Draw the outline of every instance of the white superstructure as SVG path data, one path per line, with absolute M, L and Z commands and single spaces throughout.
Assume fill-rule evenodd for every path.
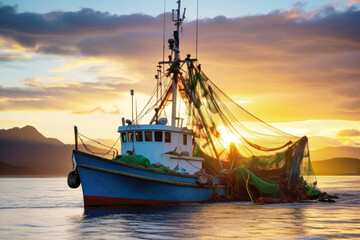
M 172 169 L 177 168 L 182 168 L 186 170 L 186 172 L 191 174 L 199 170 L 202 166 L 203 158 L 193 157 L 192 142 L 192 131 L 186 128 L 180 128 L 166 125 L 156 124 L 145 124 L 143 125 L 135 125 L 119 126 L 118 131 L 121 135 L 121 155 L 130 154 L 142 155 L 150 160 L 151 163 L 160 163 Z
M 172 68 L 172 85 L 168 92 L 172 94 L 172 107 L 171 122 L 167 126 L 167 118 L 162 118 L 158 119 L 159 115 L 157 110 L 151 122 L 156 124 L 134 124 L 134 120 L 127 120 L 128 126 L 125 125 L 125 120 L 123 120 L 123 126 L 118 127 L 118 131 L 121 135 L 121 155 L 129 154 L 138 155 L 142 155 L 150 160 L 150 164 L 160 163 L 168 167 L 172 170 L 184 170 L 188 173 L 192 174 L 201 169 L 204 158 L 193 157 L 193 142 L 192 144 L 193 135 L 192 131 L 186 128 L 180 128 L 176 125 L 177 117 L 177 105 L 178 77 L 180 70 L 180 47 L 179 32 L 183 21 L 185 17 L 185 8 L 182 17 L 180 13 L 181 1 L 177 1 L 178 8 L 173 11 L 173 21 L 177 29 L 173 33 L 173 39 L 168 39 L 169 48 L 172 52 L 168 62 L 159 62 L 159 64 L 168 64 Z M 165 99 L 164 98 L 159 105 L 163 105 Z M 133 89 L 130 94 L 133 96 Z

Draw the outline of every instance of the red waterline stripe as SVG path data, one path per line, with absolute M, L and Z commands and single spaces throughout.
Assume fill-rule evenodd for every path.
M 169 204 L 178 203 L 176 204 L 183 203 L 192 203 L 205 202 L 203 201 L 181 201 L 161 200 L 153 200 L 137 199 L 119 198 L 111 197 L 91 196 L 84 196 L 84 205 L 87 206 L 94 206 L 115 205 L 136 205 L 157 204 Z

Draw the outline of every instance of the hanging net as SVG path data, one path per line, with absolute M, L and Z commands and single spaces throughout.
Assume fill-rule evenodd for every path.
M 301 200 L 320 193 L 316 188 L 317 181 L 310 160 L 307 136 L 300 138 L 284 132 L 262 121 L 247 111 L 231 99 L 223 92 L 200 70 L 189 60 L 187 74 L 179 74 L 178 88 L 182 99 L 186 106 L 187 121 L 188 127 L 194 131 L 194 140 L 195 144 L 194 155 L 205 157 L 206 161 L 205 166 L 207 171 L 217 174 L 227 172 L 230 177 L 229 181 L 232 188 L 232 195 L 236 196 L 239 192 L 242 184 L 250 187 L 248 192 L 250 196 L 251 188 L 255 189 L 257 196 L 279 197 L 290 196 L 295 200 Z
M 165 109 L 172 100 L 172 90 L 171 83 L 176 78 L 179 98 L 185 113 L 186 127 L 193 131 L 193 155 L 205 158 L 204 168 L 209 174 L 222 176 L 228 189 L 228 194 L 231 199 L 241 199 L 241 196 L 249 196 L 251 200 L 261 197 L 272 197 L 277 198 L 290 197 L 294 200 L 301 200 L 308 199 L 321 193 L 317 188 L 317 181 L 310 160 L 307 137 L 298 137 L 284 132 L 266 123 L 250 113 L 230 98 L 219 88 L 201 71 L 200 66 L 195 64 L 191 59 L 187 58 L 181 63 L 173 63 L 167 73 L 163 73 L 163 81 L 166 85 L 162 92 L 161 97 L 155 103 L 149 104 L 150 108 L 144 114 L 153 109 L 157 109 L 157 117 L 167 117 Z M 151 122 L 156 121 L 154 116 Z M 137 117 L 142 118 L 143 114 Z

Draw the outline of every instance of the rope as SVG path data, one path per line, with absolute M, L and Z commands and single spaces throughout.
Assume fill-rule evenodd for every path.
M 246 189 L 250 198 L 252 203 L 255 204 L 254 200 L 253 202 L 252 194 L 251 193 L 248 185 L 250 177 L 250 174 L 247 170 L 248 175 L 246 183 Z
M 231 102 L 240 108 L 245 112 L 251 116 L 252 117 L 261 122 L 267 126 L 271 129 L 279 133 L 279 134 L 291 137 L 297 137 L 293 135 L 282 131 L 281 130 L 276 128 L 260 119 L 251 113 L 249 112 L 233 100 L 223 92 L 220 88 L 216 86 L 214 82 L 212 82 L 209 78 L 209 80 L 214 87 L 222 94 Z M 206 76 L 203 72 L 200 73 L 204 74 Z
M 114 158 L 114 154 L 118 155 L 118 150 L 114 148 L 114 147 L 119 140 L 120 139 L 120 135 L 118 138 L 115 142 L 112 147 L 106 145 L 94 140 L 87 137 L 79 133 L 78 132 L 78 136 L 82 143 L 85 149 L 89 152 L 93 154 L 104 156 L 109 154 L 112 150 L 113 152 L 113 156 Z M 80 136 L 81 136 L 89 140 L 90 141 L 94 142 L 98 144 L 106 147 L 110 149 L 107 152 L 103 153 L 95 152 L 89 149 Z
M 141 120 L 148 111 L 144 113 L 143 113 L 148 106 L 155 95 L 156 91 L 156 87 L 155 87 L 152 92 L 151 96 L 148 101 L 140 112 L 136 117 L 136 121 L 138 122 L 142 121 Z M 150 109 L 152 110 L 153 108 L 157 103 L 157 101 L 154 105 L 149 108 Z
M 255 205 L 261 205 L 263 204 L 254 202 L 253 197 L 249 188 L 249 183 L 250 175 L 249 171 L 247 171 L 248 175 L 246 183 L 246 189 L 250 198 L 250 199 L 254 206 Z
M 195 168 L 201 170 L 199 169 L 203 169 L 200 167 L 200 168 L 195 166 L 188 160 L 186 160 L 189 164 Z
M 146 114 L 147 114 L 157 107 L 158 107 L 159 103 L 160 102 L 164 99 L 167 93 L 168 92 L 164 92 L 160 98 L 160 99 L 150 106 L 148 108 L 148 106 L 153 98 L 154 98 L 156 91 L 156 86 L 153 91 L 152 95 L 149 100 L 145 107 L 142 110 L 137 118 L 138 122 L 142 122 L 141 121 Z M 168 89 L 171 84 L 171 82 L 169 81 L 166 86 L 166 89 Z M 161 113 L 164 109 L 160 109 L 159 114 L 160 117 Z M 165 75 L 161 77 L 160 81 L 162 78 L 167 79 Z
M 213 182 L 213 181 L 212 179 L 209 185 L 211 189 L 212 193 L 212 199 L 216 201 L 222 200 L 221 195 L 221 193 L 219 193 L 219 189 L 218 185 Z
M 100 155 L 104 156 L 108 154 L 110 151 L 107 152 L 103 154 L 104 153 L 93 152 L 95 151 L 90 150 L 90 148 L 88 148 L 86 144 L 84 142 L 80 136 L 79 137 L 85 149 L 89 152 L 96 155 Z

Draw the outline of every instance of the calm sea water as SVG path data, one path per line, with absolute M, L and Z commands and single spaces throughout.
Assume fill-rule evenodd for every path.
M 195 204 L 131 207 L 126 207 L 114 209 L 84 209 L 82 201 L 82 193 L 80 188 L 74 190 L 67 187 L 66 178 L 0 178 L 0 239 L 229 239 L 347 239 L 360 239 L 360 176 L 338 176 L 336 177 L 318 177 L 319 186 L 322 190 L 332 194 L 338 194 L 340 198 L 336 203 L 305 203 L 266 205 L 254 205 L 242 202 L 230 203 Z

